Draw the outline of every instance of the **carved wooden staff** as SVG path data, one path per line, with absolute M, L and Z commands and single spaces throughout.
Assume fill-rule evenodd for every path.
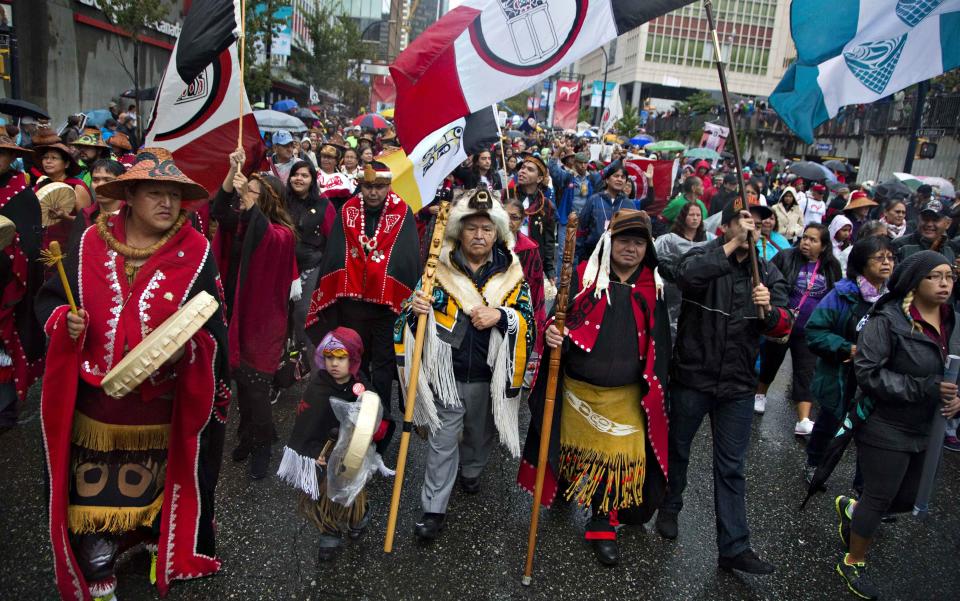
M 63 260 L 64 256 L 61 251 L 59 242 L 53 240 L 49 245 L 48 249 L 41 251 L 41 262 L 48 266 L 56 266 L 66 297 L 72 313 L 78 314 L 78 310 L 63 266 Z
M 419 315 L 417 319 L 414 348 L 410 370 L 410 375 L 405 398 L 406 402 L 394 484 L 389 513 L 384 548 L 385 553 L 392 552 L 393 543 L 407 457 L 417 392 L 418 379 L 427 325 L 427 315 Z M 434 279 L 449 212 L 449 201 L 442 201 L 436 218 L 428 256 L 421 281 L 421 289 L 427 296 L 432 296 Z
M 562 350 L 562 345 L 549 350 L 550 354 L 542 422 L 540 434 L 540 441 L 528 541 L 527 557 L 522 583 L 526 586 L 531 585 L 540 507 L 543 491 L 543 485 L 548 458 Z M 556 297 L 554 326 L 563 334 L 572 274 L 578 224 L 578 215 L 574 212 L 569 215 L 565 235 L 565 244 L 559 286 Z
M 711 0 L 704 0 L 703 3 L 712 37 L 717 68 L 729 131 L 729 139 L 731 143 L 734 157 L 740 196 L 745 207 L 747 202 L 743 172 L 742 160 L 730 100 L 720 44 L 713 12 Z M 749 252 L 751 262 L 753 284 L 755 288 L 762 283 L 759 271 L 755 236 L 751 234 L 748 238 L 750 248 Z M 761 320 L 765 318 L 765 310 L 757 305 L 757 315 Z

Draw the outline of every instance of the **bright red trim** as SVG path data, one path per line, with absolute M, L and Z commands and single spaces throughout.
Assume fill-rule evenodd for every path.
M 110 32 L 123 37 L 131 37 L 128 32 L 107 22 L 75 12 L 73 21 L 99 29 Z M 174 48 L 173 44 L 158 39 L 142 35 L 138 38 L 144 43 L 170 51 Z
M 616 540 L 616 531 L 591 531 L 589 530 L 585 532 L 585 540 Z

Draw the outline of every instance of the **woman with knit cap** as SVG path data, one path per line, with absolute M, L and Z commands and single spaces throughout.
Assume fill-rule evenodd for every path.
M 948 419 L 960 413 L 957 383 L 943 381 L 943 368 L 948 354 L 960 354 L 960 332 L 955 328 L 959 317 L 949 303 L 957 276 L 943 254 L 931 251 L 921 251 L 910 256 L 897 267 L 889 282 L 889 292 L 876 302 L 860 332 L 854 364 L 857 380 L 863 393 L 855 410 L 864 421 L 854 431 L 864 486 L 859 502 L 842 495 L 836 498 L 835 506 L 839 516 L 841 540 L 847 552 L 835 568 L 852 592 L 864 599 L 877 599 L 877 590 L 865 574 L 866 556 L 883 515 L 889 512 L 905 512 L 912 509 L 918 490 L 931 423 L 937 411 Z

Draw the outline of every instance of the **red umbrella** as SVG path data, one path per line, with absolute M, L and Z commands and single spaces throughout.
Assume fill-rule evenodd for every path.
M 391 123 L 378 114 L 374 113 L 368 113 L 359 116 L 353 120 L 352 125 L 361 127 L 362 129 L 377 130 L 386 129 L 392 127 Z

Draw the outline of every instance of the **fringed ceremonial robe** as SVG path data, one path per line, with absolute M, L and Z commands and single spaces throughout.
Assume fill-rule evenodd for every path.
M 449 239 L 441 250 L 433 290 L 433 311 L 428 317 L 413 423 L 435 430 L 441 425 L 434 404 L 435 399 L 447 406 L 458 406 L 460 401 L 456 388 L 452 349 L 460 347 L 470 323 L 470 312 L 479 305 L 505 310 L 507 316 L 505 329 L 491 328 L 487 363 L 492 373 L 490 389 L 494 422 L 503 445 L 517 458 L 520 453 L 518 419 L 520 392 L 527 361 L 535 333 L 535 319 L 528 286 L 524 280 L 522 268 L 516 255 L 509 251 L 510 262 L 506 270 L 492 275 L 479 290 L 469 277 L 452 264 L 451 257 L 453 246 Z M 414 347 L 416 316 L 408 306 L 396 322 L 394 339 L 401 375 L 402 390 L 406 389 Z
M 601 511 L 621 510 L 640 511 L 634 518 L 621 511 L 620 520 L 642 523 L 656 510 L 664 494 L 668 455 L 667 426 L 663 385 L 670 342 L 666 309 L 657 297 L 653 270 L 644 264 L 633 282 L 611 286 L 629 286 L 628 294 L 614 307 L 608 303 L 609 291 L 597 298 L 593 286 L 576 295 L 567 314 L 566 327 L 570 330 L 566 348 L 576 345 L 584 364 L 599 367 L 607 358 L 590 356 L 608 319 L 618 312 L 614 336 L 622 334 L 621 354 L 636 353 L 629 361 L 637 370 L 636 381 L 613 387 L 597 384 L 590 373 L 571 373 L 569 352 L 565 353 L 556 395 L 548 465 L 545 476 L 542 503 L 549 508 L 558 493 L 585 505 L 596 503 Z M 534 487 L 546 387 L 546 368 L 551 352 L 544 352 L 530 397 L 531 422 L 518 475 L 518 483 L 531 493 Z M 657 356 L 654 339 L 668 351 Z M 582 281 L 585 262 L 580 265 L 576 280 Z M 557 490 L 561 479 L 570 485 L 566 490 Z M 625 318 L 633 327 L 621 327 Z
M 57 585 L 63 599 L 90 600 L 90 591 L 74 556 L 68 533 L 102 532 L 121 533 L 145 526 L 158 530 L 157 588 L 164 596 L 173 580 L 196 578 L 218 572 L 221 563 L 215 556 L 214 488 L 218 478 L 230 392 L 228 383 L 227 326 L 221 309 L 189 341 L 179 362 L 161 367 L 131 394 L 117 400 L 106 395 L 100 386 L 104 376 L 143 339 L 201 290 L 209 293 L 224 306 L 220 283 L 208 240 L 186 224 L 141 266 L 132 283 L 128 283 L 123 257 L 109 247 L 93 226 L 84 233 L 78 253 L 68 256 L 65 267 L 77 304 L 88 312 L 87 328 L 75 342 L 68 336 L 66 296 L 58 278 L 49 280 L 39 294 L 37 312 L 50 339 L 41 400 L 41 420 L 46 451 L 50 493 L 49 524 Z M 106 222 L 114 237 L 123 243 L 126 208 Z

